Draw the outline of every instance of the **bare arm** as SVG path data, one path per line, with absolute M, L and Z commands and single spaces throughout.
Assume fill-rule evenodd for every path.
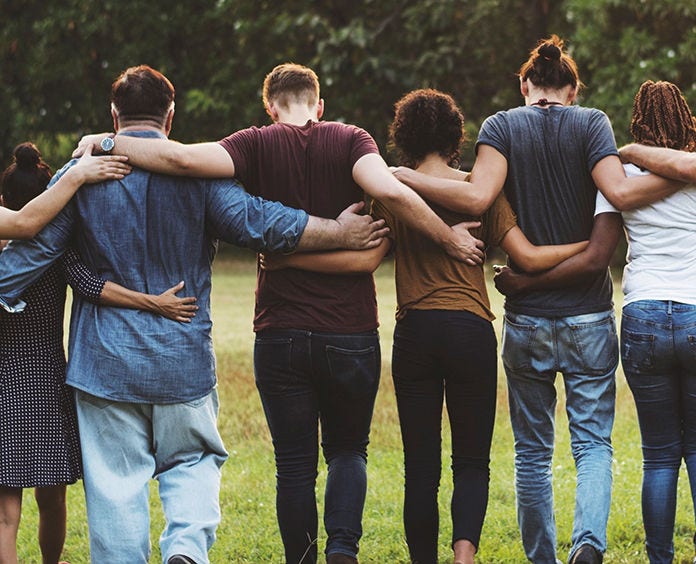
M 100 295 L 99 303 L 103 305 L 148 311 L 180 322 L 190 322 L 198 308 L 195 304 L 196 297 L 177 297 L 176 293 L 183 289 L 184 285 L 183 281 L 159 295 L 147 294 L 131 290 L 107 280 Z
M 77 164 L 69 168 L 57 182 L 52 187 L 33 199 L 17 212 L 0 207 L 0 239 L 31 239 L 59 213 L 81 186 L 86 183 L 92 183 L 110 179 L 120 179 L 130 172 L 130 166 L 125 163 L 126 157 L 115 156 L 95 157 L 91 155 L 90 147 Z
M 406 224 L 429 237 L 452 257 L 471 265 L 482 264 L 484 243 L 474 238 L 465 230 L 457 231 L 446 225 L 418 194 L 396 179 L 379 154 L 370 154 L 364 156 L 357 161 L 353 169 L 353 178 L 363 189 L 368 194 L 381 202 Z
M 290 255 L 260 254 L 260 266 L 265 270 L 277 270 L 285 268 L 293 268 L 330 274 L 354 274 L 373 273 L 377 268 L 388 251 L 390 244 L 389 240 L 383 239 L 378 246 L 368 250 L 358 251 L 345 251 L 302 253 L 297 253 Z
M 502 189 L 507 173 L 507 161 L 504 156 L 491 146 L 481 144 L 469 181 L 438 177 L 425 174 L 403 167 L 396 168 L 394 174 L 399 180 L 413 189 L 424 198 L 451 210 L 476 216 L 482 215 L 491 205 Z
M 228 152 L 218 142 L 210 142 L 194 144 L 183 144 L 168 139 L 135 137 L 127 135 L 117 135 L 114 139 L 115 143 L 113 153 L 127 156 L 130 163 L 135 166 L 155 172 L 172 175 L 202 178 L 216 178 L 235 177 L 234 163 Z M 84 146 L 91 143 L 97 146 L 107 134 L 103 133 L 84 136 L 72 156 L 79 156 Z
M 503 294 L 510 296 L 529 291 L 538 290 L 561 288 L 578 284 L 606 271 L 619 240 L 623 233 L 621 215 L 617 213 L 601 213 L 595 217 L 589 244 L 584 251 L 572 256 L 550 270 L 534 275 L 520 274 L 507 267 L 498 268 L 499 272 L 494 279 L 496 287 Z
M 660 147 L 653 147 L 637 144 L 630 144 L 623 147 L 619 150 L 622 161 L 632 163 L 657 175 L 686 183 L 696 182 L 696 153 Z
M 530 273 L 543 271 L 553 267 L 587 248 L 589 241 L 558 245 L 544 245 L 536 246 L 530 242 L 519 227 L 515 226 L 507 232 L 500 243 L 500 247 L 510 256 L 513 261 L 522 271 Z
M 639 208 L 662 199 L 684 187 L 682 183 L 655 175 L 644 175 L 627 178 L 620 160 L 617 156 L 612 155 L 604 158 L 597 163 L 592 171 L 592 177 L 596 185 L 608 201 L 617 209 L 623 211 Z

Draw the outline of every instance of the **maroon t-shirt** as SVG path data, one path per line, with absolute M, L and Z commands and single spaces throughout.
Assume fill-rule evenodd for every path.
M 363 190 L 352 180 L 352 167 L 364 155 L 378 152 L 378 148 L 370 135 L 361 128 L 336 122 L 310 122 L 302 126 L 278 123 L 260 128 L 253 127 L 237 132 L 219 141 L 233 159 L 236 175 L 249 193 L 304 210 L 315 216 L 334 218 L 350 204 L 364 200 Z M 325 274 L 293 269 L 270 271 L 258 270 L 254 331 L 270 328 L 289 328 L 338 333 L 349 333 L 373 330 L 378 324 L 374 281 L 371 274 L 348 275 Z

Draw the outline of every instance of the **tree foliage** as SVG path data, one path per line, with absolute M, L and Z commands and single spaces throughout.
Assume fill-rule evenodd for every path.
M 618 140 L 625 141 L 633 94 L 645 78 L 673 80 L 690 96 L 695 89 L 696 5 L 675 0 L 648 2 L 635 0 L 363 0 L 359 2 L 295 0 L 190 0 L 183 2 L 128 0 L 3 0 L 0 26 L 0 164 L 6 164 L 15 144 L 28 139 L 37 141 L 54 167 L 69 155 L 69 149 L 84 132 L 111 129 L 108 101 L 110 84 L 124 67 L 146 63 L 166 73 L 177 89 L 177 115 L 172 136 L 182 141 L 215 140 L 237 129 L 268 122 L 259 97 L 263 77 L 275 65 L 289 60 L 311 66 L 319 74 L 327 107 L 325 118 L 356 123 L 371 131 L 383 149 L 394 102 L 412 88 L 434 87 L 451 93 L 463 108 L 473 135 L 483 119 L 494 111 L 521 104 L 516 72 L 537 40 L 554 32 L 567 39 L 587 87 L 581 103 L 604 109 L 614 121 Z

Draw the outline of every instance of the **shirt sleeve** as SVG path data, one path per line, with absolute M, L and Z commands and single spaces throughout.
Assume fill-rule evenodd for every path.
M 379 200 L 373 200 L 370 209 L 370 214 L 374 220 L 384 219 L 385 225 L 391 229 L 386 237 L 394 239 L 395 219 L 393 215 Z
M 353 167 L 357 161 L 364 156 L 370 154 L 379 154 L 379 149 L 373 138 L 368 132 L 361 128 L 353 126 L 354 130 L 353 142 L 351 148 L 350 163 Z
M 288 207 L 276 202 L 271 202 L 249 194 L 235 181 L 226 179 L 212 181 L 208 183 L 207 214 L 207 221 L 214 237 L 235 245 L 259 251 L 278 252 L 292 252 L 298 244 L 309 219 L 308 214 L 302 210 Z
M 589 123 L 588 134 L 588 156 L 587 160 L 588 164 L 588 170 L 592 171 L 595 165 L 605 157 L 614 155 L 618 156 L 618 152 L 611 123 L 608 117 L 600 110 L 593 109 Z
M 96 275 L 85 265 L 80 256 L 73 247 L 69 247 L 65 252 L 62 258 L 62 267 L 67 280 L 73 290 L 87 301 L 94 304 L 98 304 L 106 280 Z
M 599 190 L 597 192 L 595 210 L 594 215 L 595 217 L 603 213 L 620 213 L 620 211 L 613 206 L 604 196 Z
M 516 216 L 503 192 L 501 192 L 492 205 L 482 218 L 484 236 L 484 240 L 487 244 L 498 246 L 509 230 L 517 225 Z
M 260 129 L 255 127 L 249 128 L 237 131 L 219 141 L 219 143 L 229 154 L 234 164 L 235 172 L 235 178 L 241 179 L 245 179 L 249 173 L 249 169 L 250 163 L 254 162 L 254 158 L 260 138 Z
M 481 126 L 476 144 L 476 150 L 480 144 L 490 145 L 504 156 L 506 160 L 509 160 L 510 151 L 509 148 L 509 137 L 506 133 L 506 112 L 500 112 L 488 117 Z

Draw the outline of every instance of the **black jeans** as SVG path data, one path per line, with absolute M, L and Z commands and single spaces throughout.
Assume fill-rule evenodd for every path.
M 257 333 L 254 356 L 256 381 L 273 441 L 277 471 L 277 514 L 287 564 L 312 563 L 317 562 L 317 511 L 315 493 L 318 458 L 318 426 L 321 421 L 322 448 L 328 469 L 325 497 L 324 523 L 328 537 L 325 553 L 341 553 L 356 557 L 362 530 L 361 524 L 367 484 L 366 463 L 370 427 L 381 366 L 379 339 L 377 331 L 355 334 L 330 334 L 293 330 L 265 330 Z
M 478 547 L 488 501 L 489 459 L 496 405 L 497 363 L 497 342 L 491 323 L 467 311 L 431 310 L 410 310 L 404 319 L 398 321 L 395 329 L 392 367 L 405 456 L 405 487 L 404 518 L 406 537 L 412 561 L 421 564 L 437 563 L 438 541 L 438 492 L 441 470 L 441 429 L 443 402 L 445 397 L 451 427 L 452 447 L 452 463 L 454 487 L 451 505 L 453 528 L 452 542 L 465 538 Z

